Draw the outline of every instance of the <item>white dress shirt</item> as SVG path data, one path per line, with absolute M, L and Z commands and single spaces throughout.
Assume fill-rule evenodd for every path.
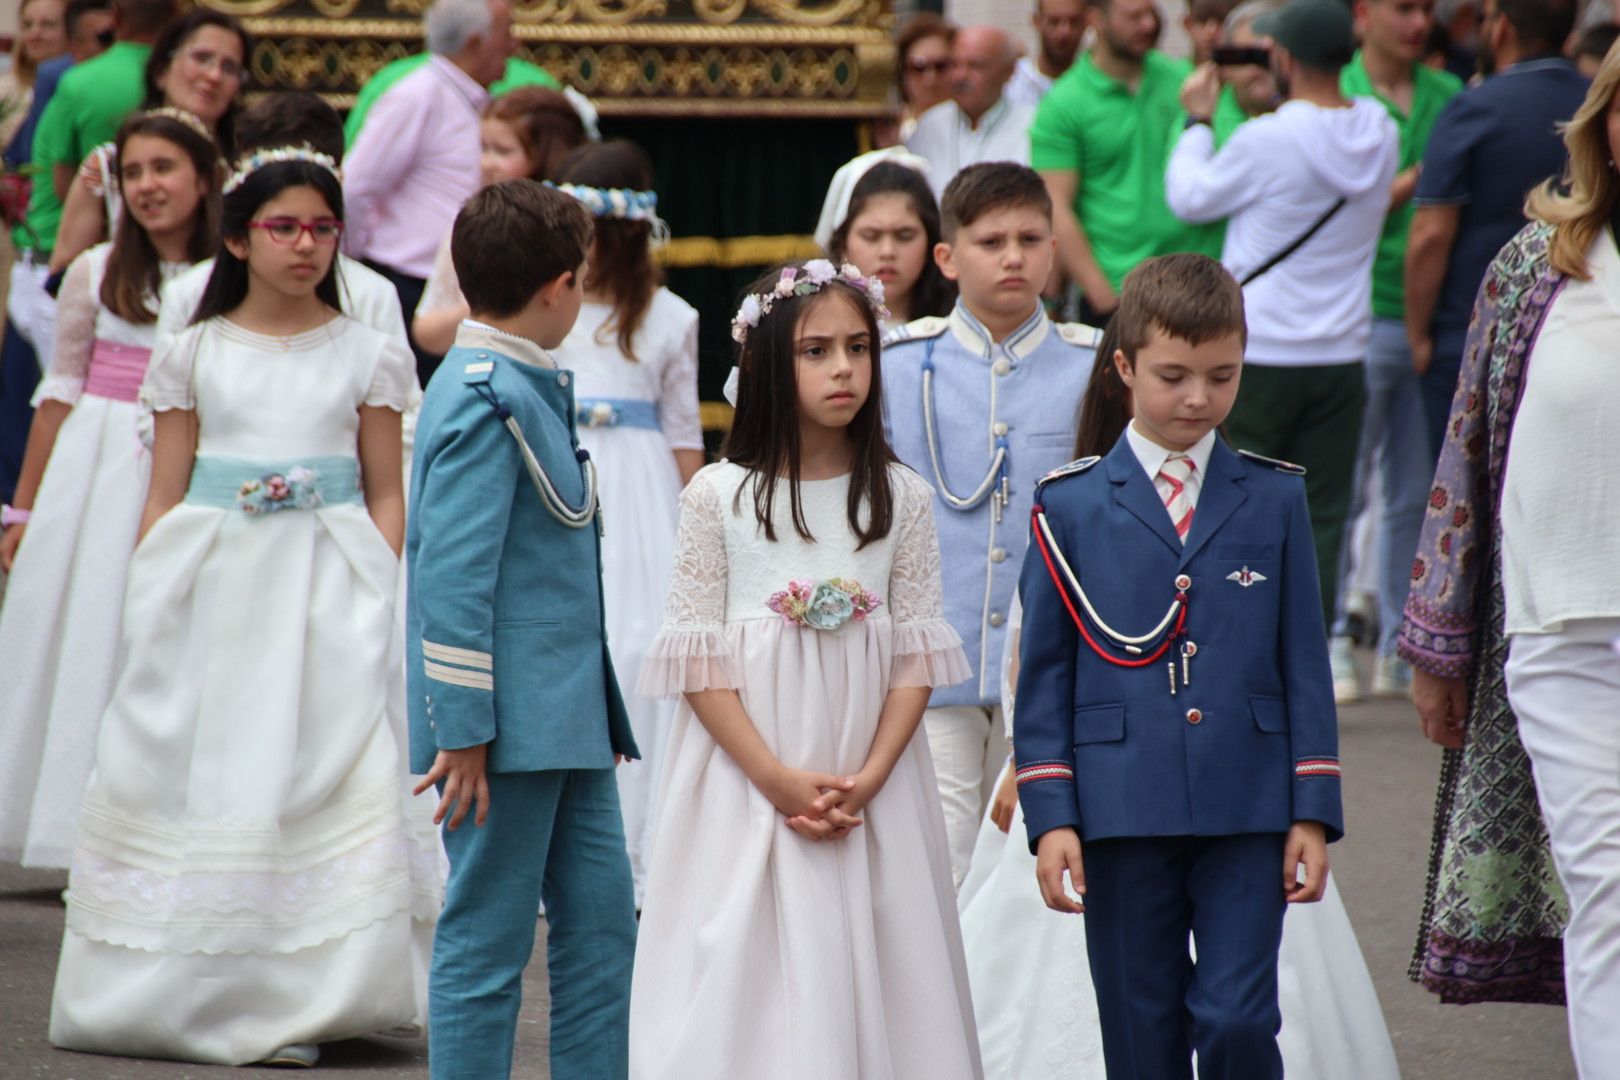
M 1162 501 L 1166 498 L 1169 488 L 1168 481 L 1161 481 L 1159 474 L 1167 459 L 1177 452 L 1159 445 L 1140 433 L 1134 420 L 1125 428 L 1130 447 L 1152 482 Z M 1217 434 L 1212 430 L 1182 453 L 1192 460 L 1194 470 L 1184 485 L 1186 500 L 1195 508 Z
M 1003 95 L 973 126 L 956 101 L 948 100 L 928 110 L 919 118 L 916 129 L 906 141 L 907 149 L 929 161 L 929 183 L 938 199 L 958 172 L 969 165 L 995 161 L 1007 161 L 1028 165 L 1030 161 L 1029 129 L 1034 119 L 1034 108 L 1013 104 Z

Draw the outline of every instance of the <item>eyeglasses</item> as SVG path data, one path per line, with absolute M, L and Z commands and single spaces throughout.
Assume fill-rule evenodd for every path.
M 243 65 L 234 59 L 207 49 L 192 48 L 179 51 L 176 55 L 197 67 L 205 70 L 212 69 L 217 70 L 221 77 L 237 81 L 243 80 L 247 73 Z
M 306 223 L 293 218 L 278 218 L 248 222 L 248 227 L 264 230 L 274 242 L 285 245 L 295 244 L 306 231 L 314 243 L 324 245 L 336 243 L 342 232 L 343 223 L 336 219 L 322 218 Z
M 912 59 L 907 61 L 906 66 L 910 73 L 920 75 L 928 74 L 943 75 L 950 71 L 954 62 L 950 59 L 930 61 L 921 59 Z

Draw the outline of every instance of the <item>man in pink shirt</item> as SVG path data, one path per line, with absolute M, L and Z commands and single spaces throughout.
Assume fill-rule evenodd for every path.
M 424 33 L 431 60 L 387 90 L 372 109 L 346 160 L 344 187 L 347 251 L 390 279 L 397 291 L 408 323 L 416 308 L 439 247 L 462 205 L 480 186 L 479 114 L 514 48 L 509 0 L 435 0 L 424 16 Z M 423 351 L 412 338 L 420 379 L 425 387 L 441 358 Z

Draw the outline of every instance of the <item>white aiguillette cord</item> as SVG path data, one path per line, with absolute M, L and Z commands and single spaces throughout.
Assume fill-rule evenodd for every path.
M 927 447 L 937 490 L 942 500 L 953 509 L 964 512 L 974 509 L 992 493 L 996 492 L 995 518 L 999 522 L 1008 499 L 1008 485 L 1005 468 L 1008 452 L 1006 437 L 999 437 L 987 474 L 972 494 L 965 497 L 958 496 L 948 488 L 944 477 L 939 454 L 932 383 L 934 368 L 932 358 L 933 340 L 926 347 L 922 370 L 922 403 Z
M 527 472 L 545 508 L 552 517 L 567 528 L 581 529 L 595 520 L 600 535 L 603 529 L 598 497 L 597 473 L 588 452 L 582 449 L 577 451 L 585 488 L 584 506 L 577 508 L 570 506 L 560 493 L 527 441 L 516 419 L 485 384 L 479 384 L 474 388 L 491 406 L 517 443 Z

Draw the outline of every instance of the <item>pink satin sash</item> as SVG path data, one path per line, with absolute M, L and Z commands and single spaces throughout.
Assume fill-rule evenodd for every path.
M 151 357 L 150 349 L 96 339 L 94 343 L 84 388 L 85 393 L 126 402 L 135 402 Z

